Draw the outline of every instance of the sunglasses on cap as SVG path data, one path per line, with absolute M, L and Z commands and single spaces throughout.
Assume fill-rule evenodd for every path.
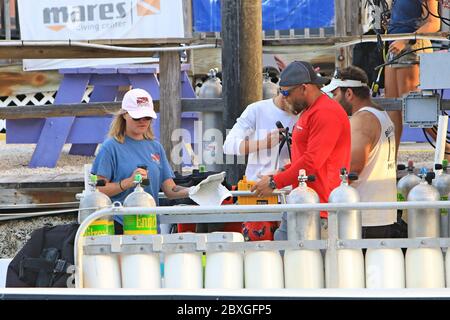
M 135 121 L 145 120 L 146 121 L 151 121 L 152 119 L 152 117 L 143 117 L 141 118 L 130 118 L 133 119 Z

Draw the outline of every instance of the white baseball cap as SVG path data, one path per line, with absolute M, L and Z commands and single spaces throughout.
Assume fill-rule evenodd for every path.
M 156 120 L 157 116 L 155 112 L 151 95 L 146 91 L 142 89 L 131 89 L 124 95 L 121 106 L 122 110 L 126 111 L 131 117 L 137 119 L 145 117 L 150 117 Z

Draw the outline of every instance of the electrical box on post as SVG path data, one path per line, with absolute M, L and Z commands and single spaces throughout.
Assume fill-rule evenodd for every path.
M 409 125 L 410 127 L 423 128 L 428 128 L 438 124 L 438 117 L 440 110 L 440 102 L 441 100 L 440 95 L 431 91 L 422 91 L 420 92 L 412 92 L 408 94 L 403 96 L 403 102 L 402 106 L 403 110 L 404 123 Z

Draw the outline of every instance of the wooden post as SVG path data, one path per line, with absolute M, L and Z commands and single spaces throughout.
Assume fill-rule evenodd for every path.
M 239 27 L 240 21 L 239 17 L 240 7 L 240 0 L 222 0 L 221 4 L 222 40 L 222 94 L 224 105 L 223 115 L 224 131 L 224 137 L 225 137 L 227 129 L 231 129 L 239 116 L 242 102 L 241 98 L 240 83 L 240 68 L 239 57 L 240 53 L 239 46 Z M 233 184 L 237 183 L 241 174 L 245 169 L 245 165 L 236 165 L 237 157 L 229 157 L 228 155 L 224 168 L 227 173 L 227 181 Z M 229 163 L 233 158 L 233 164 Z
M 240 53 L 239 57 L 240 61 L 240 80 L 241 98 L 240 113 L 250 104 L 257 101 L 262 100 L 262 25 L 262 5 L 261 0 L 255 0 L 249 1 L 241 0 L 240 29 L 240 38 L 239 47 Z
M 184 27 L 184 33 L 186 38 L 192 38 L 192 0 L 183 0 L 183 7 Z
M 172 141 L 172 133 L 177 129 L 181 128 L 181 108 L 180 75 L 181 70 L 179 52 L 161 52 L 160 56 L 160 137 L 161 143 L 165 151 L 173 170 L 181 172 L 181 163 L 179 163 L 173 159 L 171 153 L 175 145 L 182 142 L 180 140 Z M 173 137 L 176 139 L 180 137 Z
M 222 60 L 223 88 L 222 93 L 224 104 L 223 120 L 225 131 L 232 128 L 237 119 L 248 104 L 262 99 L 262 7 L 261 0 L 248 1 L 246 0 L 222 0 Z M 225 168 L 227 172 L 227 180 L 235 185 L 245 172 L 244 158 L 240 157 L 234 157 L 234 164 L 228 164 L 229 156 Z
M 360 0 L 334 0 L 335 8 L 335 36 L 347 36 L 361 34 L 362 30 L 361 29 L 360 16 L 361 12 L 359 8 L 360 8 Z M 337 49 L 335 64 L 337 68 L 343 68 L 352 64 L 352 47 L 348 47 L 344 48 Z
M 184 27 L 184 33 L 186 38 L 192 38 L 193 36 L 193 31 L 192 10 L 192 0 L 183 0 L 183 5 Z M 187 62 L 190 66 L 190 71 L 189 69 L 188 73 L 191 77 L 193 75 L 194 65 L 194 51 L 196 50 L 188 50 L 186 54 L 187 54 Z

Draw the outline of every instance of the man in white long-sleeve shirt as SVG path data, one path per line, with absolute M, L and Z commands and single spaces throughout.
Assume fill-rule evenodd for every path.
M 275 123 L 279 120 L 285 128 L 292 129 L 297 120 L 298 116 L 288 111 L 284 98 L 281 94 L 273 98 L 260 101 L 250 104 L 241 115 L 227 136 L 223 148 L 225 154 L 236 155 L 248 155 L 248 160 L 245 174 L 247 179 L 251 181 L 255 181 L 259 180 L 259 175 L 265 175 L 272 174 L 290 162 L 289 154 L 286 142 L 281 150 L 279 150 L 280 132 Z M 242 232 L 246 240 L 273 240 L 273 234 L 278 225 L 276 222 L 244 222 L 242 225 Z
M 280 94 L 273 98 L 260 101 L 250 104 L 241 115 L 227 136 L 223 148 L 225 154 L 234 155 L 248 155 L 248 161 L 245 173 L 247 180 L 255 181 L 259 180 L 258 175 L 267 175 L 281 168 L 290 162 L 289 156 L 286 142 L 279 155 L 279 145 L 280 137 L 279 130 L 276 125 L 277 120 L 281 122 L 283 126 L 292 129 L 297 120 L 298 116 L 290 113 L 285 105 L 284 97 Z

